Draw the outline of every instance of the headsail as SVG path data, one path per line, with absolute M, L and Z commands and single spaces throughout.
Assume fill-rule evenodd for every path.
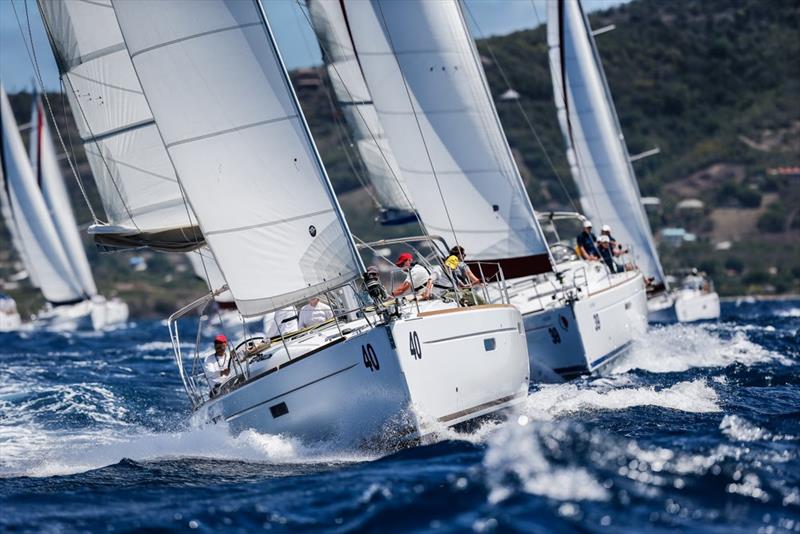
M 500 262 L 509 277 L 541 273 L 552 270 L 548 249 L 499 122 L 474 44 L 455 0 L 429 1 L 419 0 L 398 2 L 379 0 L 364 2 L 345 0 L 343 4 L 359 60 L 379 117 L 424 225 L 429 233 L 442 235 L 450 243 L 465 246 L 471 259 Z
M 588 21 L 578 0 L 558 0 L 548 3 L 548 35 L 549 53 L 555 100 L 561 127 L 565 137 L 571 170 L 580 192 L 583 211 L 596 225 L 607 224 L 611 226 L 615 238 L 633 247 L 641 271 L 647 276 L 654 276 L 657 282 L 666 282 L 641 199 L 638 186 Z
M 257 1 L 217 0 L 194 3 L 177 0 L 160 1 L 114 2 L 114 9 L 133 63 L 179 179 L 242 316 L 262 314 L 349 282 L 364 270 L 304 120 L 268 26 Z
M 187 254 L 193 270 L 197 277 L 207 283 L 209 289 L 213 291 L 222 287 L 226 282 L 221 272 L 217 263 L 208 247 L 201 247 Z M 215 297 L 216 302 L 225 305 L 232 305 L 234 301 L 230 291 L 225 291 Z
M 43 195 L 60 240 L 71 266 L 79 281 L 85 294 L 91 297 L 97 294 L 97 289 L 80 236 L 59 165 L 48 122 L 41 99 L 37 96 L 33 102 L 29 148 L 30 161 L 34 175 Z
M 330 81 L 340 108 L 351 131 L 360 156 L 381 207 L 380 221 L 385 224 L 399 224 L 417 221 L 402 175 L 379 122 L 354 49 L 348 27 L 339 0 L 307 0 L 310 18 L 320 42 Z
M 55 305 L 79 302 L 87 297 L 82 289 L 77 277 L 73 271 L 50 215 L 45 201 L 37 184 L 21 138 L 13 112 L 4 89 L 0 86 L 0 137 L 2 137 L 2 171 L 4 182 L 4 191 L 7 195 L 25 257 L 28 262 L 27 268 L 35 272 L 35 278 L 46 300 Z
M 89 232 L 99 244 L 116 248 L 148 246 L 165 250 L 191 250 L 203 241 L 195 219 L 185 204 L 173 168 L 154 123 L 152 115 L 128 55 L 110 0 L 39 0 L 39 5 L 65 86 L 71 109 L 108 218 L 108 224 L 91 226 Z

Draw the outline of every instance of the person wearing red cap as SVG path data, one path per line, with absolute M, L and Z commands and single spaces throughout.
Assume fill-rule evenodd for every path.
M 399 286 L 392 291 L 393 296 L 400 296 L 411 290 L 418 294 L 422 300 L 426 300 L 430 298 L 433 287 L 434 280 L 428 270 L 414 261 L 413 255 L 407 252 L 400 254 L 395 264 L 408 274 L 407 279 Z
M 226 354 L 228 339 L 224 334 L 219 334 L 214 339 L 214 353 L 207 356 L 204 361 L 204 367 L 205 373 L 211 387 L 214 391 L 223 383 L 227 380 L 230 374 L 231 359 L 229 354 Z

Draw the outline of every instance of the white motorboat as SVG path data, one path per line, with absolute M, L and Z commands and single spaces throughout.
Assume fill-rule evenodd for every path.
M 250 427 L 260 432 L 285 433 L 307 440 L 337 440 L 359 446 L 383 440 L 387 428 L 402 424 L 389 440 L 391 446 L 431 431 L 432 426 L 460 424 L 507 408 L 525 399 L 528 377 L 527 351 L 519 312 L 509 304 L 463 308 L 452 302 L 411 303 L 385 309 L 374 282 L 370 281 L 375 310 L 363 308 L 345 310 L 350 318 L 275 340 L 268 346 L 245 339 L 235 357 L 230 379 L 211 394 L 198 383 L 198 372 L 184 371 L 177 321 L 183 314 L 229 290 L 242 316 L 253 317 L 348 287 L 355 295 L 361 292 L 359 281 L 365 271 L 320 159 L 259 3 L 218 0 L 195 3 L 174 0 L 155 3 L 113 3 L 113 12 L 159 134 L 187 200 L 227 285 L 173 316 L 171 331 L 181 371 L 199 421 L 226 422 L 234 432 Z M 97 17 L 106 16 L 102 9 L 95 9 Z
M 672 323 L 679 322 L 686 323 L 720 319 L 720 306 L 719 295 L 714 291 L 713 284 L 705 275 L 694 270 L 680 281 L 680 285 L 675 287 L 673 281 L 673 289 L 668 292 L 660 292 L 648 300 L 648 320 L 652 323 Z

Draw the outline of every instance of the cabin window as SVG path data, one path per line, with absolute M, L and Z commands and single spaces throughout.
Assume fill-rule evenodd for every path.
M 289 410 L 285 402 L 282 402 L 278 404 L 270 407 L 270 411 L 273 417 L 273 418 L 277 418 L 286 414 L 288 414 Z
M 491 351 L 495 350 L 496 346 L 496 343 L 495 338 L 486 338 L 488 339 L 484 339 L 484 347 L 486 351 Z

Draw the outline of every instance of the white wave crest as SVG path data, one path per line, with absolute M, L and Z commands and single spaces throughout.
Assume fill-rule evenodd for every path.
M 500 426 L 488 439 L 488 446 L 483 462 L 489 489 L 488 501 L 495 504 L 509 497 L 517 490 L 562 501 L 607 501 L 610 497 L 609 491 L 584 468 L 576 466 L 557 466 L 550 463 L 544 455 L 540 438 L 526 419 L 521 418 L 518 422 Z
M 620 410 L 640 406 L 653 406 L 695 413 L 720 412 L 717 392 L 702 379 L 679 382 L 668 388 L 656 389 L 652 387 L 624 387 L 606 390 L 586 389 L 575 384 L 545 385 L 539 390 L 530 394 L 527 399 L 526 412 L 532 418 L 546 420 L 573 413 L 592 410 Z
M 611 372 L 616 373 L 624 373 L 634 369 L 640 369 L 656 373 L 682 372 L 692 368 L 723 367 L 736 363 L 748 366 L 777 360 L 784 365 L 792 365 L 791 360 L 751 342 L 743 331 L 737 331 L 728 339 L 724 339 L 709 331 L 708 327 L 693 325 L 671 325 L 663 328 L 652 328 L 645 337 L 637 340 L 629 354 L 613 365 Z

